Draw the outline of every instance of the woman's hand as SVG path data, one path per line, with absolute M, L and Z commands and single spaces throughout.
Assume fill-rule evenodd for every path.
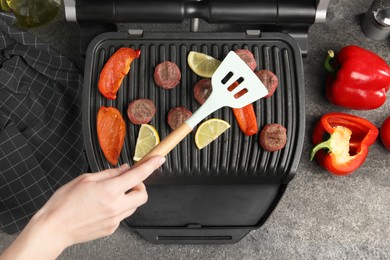
M 84 174 L 73 180 L 57 190 L 44 206 L 39 210 L 19 236 L 3 255 L 6 260 L 8 256 L 13 259 L 22 259 L 24 255 L 31 259 L 39 259 L 56 258 L 67 246 L 88 241 L 112 234 L 117 228 L 122 220 L 134 213 L 136 209 L 147 201 L 147 193 L 143 181 L 153 172 L 164 163 L 165 157 L 156 156 L 131 168 L 126 164 L 114 169 L 110 169 L 91 174 Z

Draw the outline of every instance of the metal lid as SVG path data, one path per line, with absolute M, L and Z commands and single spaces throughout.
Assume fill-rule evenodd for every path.
M 381 25 L 387 27 L 385 26 L 390 26 L 390 9 L 387 8 L 389 7 L 383 7 L 383 6 L 375 10 L 373 10 L 373 15 L 375 20 Z

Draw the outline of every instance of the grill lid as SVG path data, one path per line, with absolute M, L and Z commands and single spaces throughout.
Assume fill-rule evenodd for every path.
M 178 23 L 182 22 L 186 19 L 199 18 L 211 23 L 239 23 L 246 24 L 250 23 L 263 24 L 311 24 L 315 22 L 316 16 L 316 9 L 320 1 L 310 0 L 297 0 L 293 1 L 285 0 L 271 0 L 263 1 L 243 0 L 239 1 L 231 0 L 167 0 L 163 1 L 155 0 L 146 0 L 142 1 L 134 0 L 82 0 L 74 1 L 66 0 L 65 5 L 67 8 L 67 19 L 75 21 L 90 21 L 112 23 L 153 22 L 174 22 Z
M 191 21 L 191 31 L 197 31 L 199 20 L 212 24 L 234 24 L 246 29 L 253 29 L 247 26 L 251 25 L 258 29 L 270 32 L 284 32 L 295 38 L 300 46 L 302 55 L 306 55 L 308 47 L 308 29 L 314 23 L 325 22 L 328 4 L 330 0 L 262 0 L 245 0 L 241 1 L 225 0 L 168 0 L 164 1 L 152 0 L 132 0 L 64 0 L 66 21 L 79 22 L 81 33 L 81 52 L 83 56 L 90 41 L 99 34 L 110 31 L 117 31 L 116 23 L 180 23 L 185 24 L 187 20 Z M 217 25 L 213 30 L 221 31 Z M 228 31 L 238 31 L 235 29 L 228 29 Z

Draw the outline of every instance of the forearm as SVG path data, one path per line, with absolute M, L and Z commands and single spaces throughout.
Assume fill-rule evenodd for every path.
M 61 236 L 57 232 L 55 223 L 52 219 L 41 212 L 38 212 L 32 219 L 21 233 L 0 258 L 2 260 L 6 260 L 10 259 L 14 260 L 23 259 L 56 259 L 67 246 L 66 242 L 62 240 Z
M 156 156 L 131 168 L 126 164 L 116 168 L 110 169 L 94 174 L 83 174 L 76 178 L 57 190 L 44 206 L 34 216 L 19 236 L 4 253 L 0 258 L 1 260 L 36 259 L 56 259 L 67 246 L 89 241 L 110 235 L 116 230 L 122 220 L 134 213 L 136 209 L 147 201 L 148 196 L 143 181 L 165 162 L 165 157 Z

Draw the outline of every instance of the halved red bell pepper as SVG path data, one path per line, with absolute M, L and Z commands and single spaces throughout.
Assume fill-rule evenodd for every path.
M 314 128 L 313 139 L 314 147 L 311 153 L 311 160 L 315 157 L 322 166 L 330 172 L 336 175 L 346 175 L 351 173 L 361 166 L 364 162 L 368 154 L 369 148 L 375 141 L 379 133 L 378 128 L 369 121 L 360 117 L 344 113 L 328 113 L 323 116 Z M 325 141 L 324 140 L 325 135 L 330 135 L 329 139 Z
M 109 59 L 104 66 L 100 74 L 98 84 L 98 88 L 102 95 L 108 99 L 112 99 L 112 100 L 116 98 L 116 94 L 119 89 L 124 78 L 128 73 L 130 69 L 131 64 L 134 59 L 139 57 L 141 52 L 140 50 L 135 50 L 131 48 L 127 47 L 122 47 L 115 52 Z
M 329 73 L 326 84 L 326 95 L 330 102 L 340 106 L 354 109 L 365 110 L 374 109 L 383 105 L 386 100 L 386 93 L 390 87 L 390 67 L 383 59 L 373 52 L 357 46 L 350 45 L 343 48 L 335 55 L 333 51 L 328 51 L 328 55 L 325 61 L 325 68 Z

